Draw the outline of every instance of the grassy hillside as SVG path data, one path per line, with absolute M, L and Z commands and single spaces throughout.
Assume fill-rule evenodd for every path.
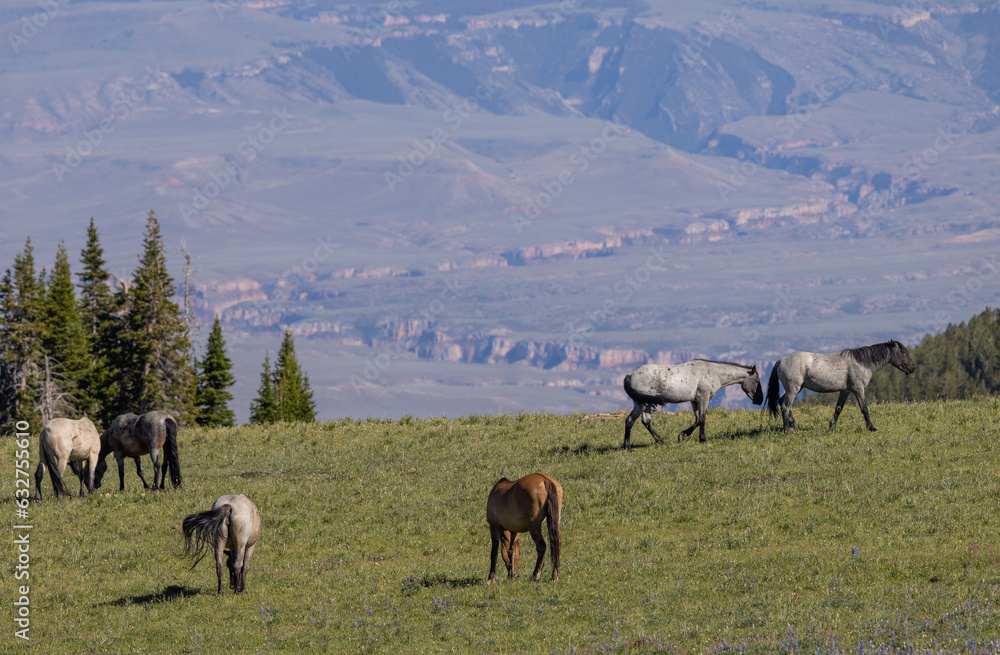
M 31 506 L 31 650 L 42 653 L 397 652 L 555 652 L 654 651 L 837 652 L 864 644 L 973 653 L 1000 634 L 1000 557 L 999 400 L 980 401 L 876 406 L 871 413 L 879 433 L 865 432 L 856 408 L 847 408 L 836 433 L 826 433 L 829 408 L 798 408 L 799 431 L 785 436 L 759 413 L 715 410 L 708 417 L 708 441 L 655 446 L 639 426 L 633 453 L 620 452 L 623 417 L 529 415 L 332 423 L 212 430 L 181 431 L 182 491 L 143 492 L 129 462 L 125 493 L 118 493 L 115 472 L 93 499 L 54 501 L 46 479 L 46 501 Z M 528 583 L 535 548 L 525 542 L 521 578 L 488 587 L 489 539 L 485 518 L 485 495 L 500 476 L 516 477 L 535 471 L 548 472 L 565 489 L 561 580 L 551 584 L 549 561 L 541 584 Z M 181 554 L 180 524 L 185 514 L 206 509 L 219 494 L 244 492 L 259 505 L 265 524 L 243 596 L 216 597 L 214 567 L 206 559 L 193 570 Z M 4 648 L 13 645 L 14 549 L 9 540 L 3 555 Z M 3 496 L 13 498 L 13 440 L 2 441 Z M 665 438 L 691 423 L 688 413 L 653 415 Z

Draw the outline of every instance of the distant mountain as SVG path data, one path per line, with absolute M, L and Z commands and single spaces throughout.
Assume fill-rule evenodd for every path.
M 146 212 L 156 210 L 180 277 L 182 239 L 194 257 L 193 277 L 203 326 L 220 313 L 235 363 L 238 415 L 245 419 L 265 350 L 276 350 L 283 326 L 295 333 L 322 417 L 625 408 L 621 377 L 638 363 L 704 356 L 765 364 L 792 349 L 831 350 L 894 338 L 910 342 L 998 303 L 1000 288 L 991 276 L 1000 242 L 996 218 L 1000 101 L 1000 9 L 953 1 L 919 6 L 855 2 L 838 13 L 828 3 L 712 1 L 685 8 L 671 2 L 351 2 L 125 0 L 114 2 L 23 3 L 0 12 L 10 51 L 0 62 L 0 267 L 6 268 L 30 234 L 42 264 L 52 258 L 59 239 L 77 253 L 92 214 L 118 277 L 134 270 Z

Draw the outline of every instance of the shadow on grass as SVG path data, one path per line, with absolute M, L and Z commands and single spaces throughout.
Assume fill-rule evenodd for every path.
M 409 576 L 401 582 L 401 591 L 407 595 L 417 592 L 421 589 L 434 587 L 459 588 L 472 586 L 482 584 L 483 580 L 469 577 L 463 578 L 450 577 L 444 574 L 428 574 L 418 578 Z
M 170 601 L 196 595 L 200 593 L 200 589 L 194 589 L 176 585 L 170 585 L 158 593 L 135 596 L 124 597 L 114 601 L 100 604 L 100 606 L 114 606 L 145 605 L 153 603 Z
M 549 453 L 553 455 L 602 455 L 623 450 L 620 445 L 609 445 L 593 446 L 588 443 L 584 443 L 578 446 L 574 447 L 566 445 L 550 449 Z M 652 447 L 653 443 L 632 443 L 632 449 L 640 449 Z
M 730 431 L 724 434 L 715 435 L 715 440 L 729 439 L 732 440 L 748 438 L 758 438 L 762 436 L 766 436 L 781 431 L 780 424 L 777 428 L 773 425 L 768 425 L 764 425 L 748 429 L 742 429 Z

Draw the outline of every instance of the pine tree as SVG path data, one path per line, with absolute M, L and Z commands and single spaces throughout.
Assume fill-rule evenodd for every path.
M 1000 372 L 995 364 L 1000 360 L 1000 309 L 986 308 L 983 312 L 958 325 L 949 324 L 944 331 L 934 335 L 928 334 L 911 351 L 911 356 L 917 367 L 913 375 L 907 376 L 894 368 L 873 378 L 868 388 L 870 399 L 899 401 L 906 400 L 913 401 L 964 398 L 980 395 L 1000 393 Z
M 48 282 L 42 314 L 44 333 L 42 344 L 45 357 L 44 389 L 40 403 L 43 422 L 58 415 L 76 418 L 80 408 L 90 404 L 82 397 L 86 392 L 85 381 L 89 373 L 90 363 L 89 345 L 76 298 L 69 261 L 64 244 L 60 243 L 57 251 L 55 263 Z
M 0 389 L 0 426 L 9 427 L 21 419 L 36 425 L 41 420 L 34 406 L 41 383 L 44 356 L 42 344 L 45 335 L 42 314 L 44 299 L 44 273 L 40 276 L 36 275 L 33 251 L 30 236 L 26 241 L 24 253 L 15 256 L 13 271 L 8 268 L 0 282 L 0 375 L 3 385 Z
M 315 406 L 308 378 L 301 369 L 295 353 L 294 343 L 290 329 L 286 329 L 282 343 L 279 350 L 275 375 L 275 390 L 278 420 L 291 421 L 303 421 L 310 422 L 315 420 Z
M 139 414 L 156 409 L 168 410 L 180 420 L 192 420 L 194 412 L 195 377 L 192 363 L 191 346 L 180 309 L 173 299 L 177 288 L 168 272 L 160 230 L 154 212 L 150 211 L 143 243 L 143 252 L 126 296 L 124 341 L 122 351 L 129 364 L 119 371 L 122 381 L 119 404 Z
M 87 231 L 87 243 L 80 257 L 83 271 L 78 275 L 80 291 L 80 314 L 90 346 L 90 364 L 84 385 L 89 393 L 78 399 L 81 410 L 93 418 L 98 425 L 107 425 L 120 413 L 135 410 L 118 406 L 120 396 L 119 371 L 125 364 L 120 347 L 121 319 L 122 307 L 108 283 L 111 276 L 107 269 L 97 229 L 92 216 Z
M 260 378 L 261 381 L 257 397 L 250 403 L 250 424 L 271 424 L 277 421 L 277 409 L 273 377 L 269 359 L 269 353 L 266 353 Z
M 198 410 L 197 423 L 204 426 L 233 426 L 235 421 L 235 414 L 228 406 L 228 402 L 232 400 L 233 396 L 229 389 L 236 381 L 231 371 L 232 363 L 225 351 L 225 343 L 218 314 L 216 315 L 211 332 L 208 338 L 205 355 L 199 366 L 198 385 L 196 396 Z

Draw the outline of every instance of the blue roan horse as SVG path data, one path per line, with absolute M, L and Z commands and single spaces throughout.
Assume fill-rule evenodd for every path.
M 908 375 L 914 372 L 915 365 L 904 345 L 897 341 L 893 341 L 827 354 L 804 352 L 794 352 L 780 359 L 773 368 L 770 376 L 767 395 L 767 409 L 772 416 L 777 416 L 780 408 L 784 431 L 795 430 L 795 422 L 791 412 L 791 407 L 799 391 L 804 388 L 817 392 L 839 392 L 839 397 L 829 427 L 834 428 L 844 405 L 851 392 L 855 395 L 866 425 L 870 431 L 877 431 L 870 419 L 865 394 L 865 390 L 873 374 L 889 363 Z M 779 398 L 779 380 L 786 392 Z
M 696 422 L 678 435 L 678 442 L 698 428 L 700 442 L 706 441 L 704 428 L 706 411 L 709 402 L 720 388 L 734 384 L 740 384 L 742 389 L 755 404 L 760 405 L 763 401 L 763 392 L 756 366 L 746 366 L 741 364 L 698 359 L 678 365 L 657 365 L 649 364 L 638 367 L 624 378 L 625 391 L 634 403 L 634 408 L 626 419 L 623 449 L 631 450 L 630 433 L 635 420 L 641 415 L 643 424 L 658 444 L 664 442 L 652 427 L 651 410 L 655 406 L 671 403 L 691 402 Z

